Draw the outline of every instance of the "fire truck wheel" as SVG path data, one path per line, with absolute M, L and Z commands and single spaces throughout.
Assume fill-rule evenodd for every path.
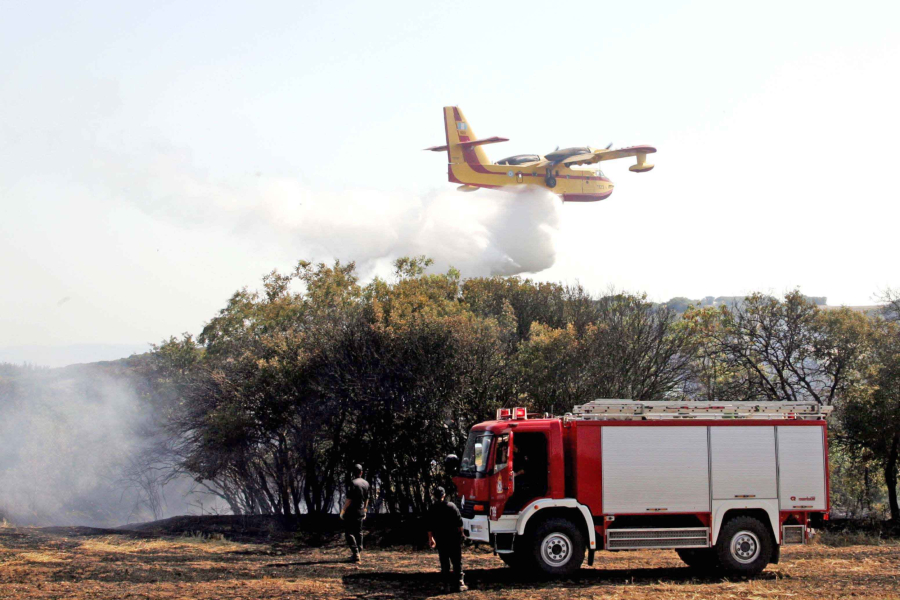
M 578 528 L 568 520 L 563 518 L 549 518 L 536 528 L 531 539 L 532 545 L 532 554 L 531 558 L 537 567 L 545 574 L 556 576 L 564 576 L 571 575 L 580 568 L 585 556 L 585 546 L 582 535 Z
M 677 549 L 676 552 L 681 560 L 688 566 L 699 571 L 713 571 L 719 566 L 718 559 L 714 548 L 700 548 L 696 549 Z
M 726 571 L 737 574 L 752 575 L 760 573 L 769 563 L 772 553 L 772 539 L 767 528 L 757 519 L 750 517 L 742 516 L 730 520 L 722 526 L 715 549 L 719 562 Z

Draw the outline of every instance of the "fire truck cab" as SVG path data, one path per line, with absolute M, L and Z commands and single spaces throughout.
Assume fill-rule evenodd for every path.
M 490 544 L 507 565 L 564 576 L 580 568 L 586 556 L 590 566 L 597 550 L 674 549 L 690 567 L 753 575 L 779 559 L 781 545 L 807 543 L 810 526 L 827 518 L 829 508 L 826 418 L 832 409 L 813 403 L 762 402 L 758 403 L 642 402 L 627 400 L 598 400 L 579 406 L 563 417 L 528 418 L 525 408 L 499 409 L 496 419 L 472 427 L 455 479 L 467 539 Z

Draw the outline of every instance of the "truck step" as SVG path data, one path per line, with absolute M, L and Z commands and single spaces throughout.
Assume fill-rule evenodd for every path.
M 608 529 L 606 549 L 611 550 L 654 548 L 704 548 L 709 547 L 710 528 L 676 528 L 654 529 L 643 528 L 641 529 Z

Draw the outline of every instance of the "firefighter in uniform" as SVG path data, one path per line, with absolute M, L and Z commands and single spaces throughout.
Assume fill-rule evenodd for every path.
M 368 482 L 362 478 L 363 470 L 361 465 L 355 463 L 352 474 L 356 476 L 348 486 L 346 492 L 346 499 L 340 515 L 345 525 L 345 537 L 351 552 L 350 562 L 360 562 L 360 555 L 363 546 L 362 539 L 362 527 L 366 514 L 369 501 L 369 493 L 370 487 Z
M 455 504 L 447 500 L 444 488 L 438 485 L 433 492 L 434 503 L 427 513 L 429 547 L 433 548 L 437 546 L 440 561 L 442 578 L 449 589 L 455 589 L 461 593 L 468 589 L 464 582 L 464 575 L 461 564 L 462 520 L 460 512 Z
M 507 504 L 507 509 L 518 509 L 524 506 L 527 501 L 533 496 L 530 483 L 531 468 L 529 455 L 520 450 L 519 446 L 514 440 L 513 467 L 515 470 L 513 473 L 514 491 Z
M 514 446 L 513 463 L 516 470 L 513 475 L 516 479 L 516 487 L 529 485 L 526 480 L 528 475 L 530 475 L 530 458 L 525 452 L 521 451 L 517 443 L 514 440 Z

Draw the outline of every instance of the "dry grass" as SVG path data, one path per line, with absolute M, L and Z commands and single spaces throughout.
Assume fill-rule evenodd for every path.
M 17 555 L 17 560 L 32 563 L 53 563 L 68 559 L 69 555 L 57 552 L 24 552 Z
M 860 545 L 877 546 L 891 545 L 896 546 L 900 545 L 898 540 L 885 539 L 876 533 L 863 531 L 841 531 L 837 532 L 827 531 L 822 531 L 817 533 L 813 539 L 813 543 L 837 548 Z
M 179 537 L 137 539 L 130 535 L 48 533 L 40 530 L 7 528 L 0 533 L 0 598 L 193 599 L 355 598 L 381 600 L 400 598 L 420 599 L 444 596 L 438 582 L 438 561 L 435 553 L 401 549 L 365 551 L 362 565 L 346 563 L 346 550 L 338 546 L 318 549 L 260 544 L 238 544 L 224 539 L 195 534 Z M 595 566 L 570 579 L 552 582 L 524 580 L 486 551 L 471 548 L 463 555 L 470 591 L 463 595 L 468 599 L 597 598 L 626 600 L 725 599 L 774 599 L 791 600 L 900 598 L 900 548 L 897 544 L 832 546 L 819 543 L 809 546 L 785 548 L 780 565 L 772 565 L 755 579 L 700 576 L 683 566 L 673 551 L 598 553 Z
M 209 535 L 197 533 L 166 539 L 162 538 L 146 539 L 132 539 L 121 536 L 101 536 L 84 541 L 80 547 L 85 551 L 91 553 L 103 552 L 112 553 L 141 553 L 167 551 L 178 551 L 188 549 L 204 553 L 219 553 L 252 549 L 252 545 L 233 542 L 226 540 L 222 534 L 215 534 Z

